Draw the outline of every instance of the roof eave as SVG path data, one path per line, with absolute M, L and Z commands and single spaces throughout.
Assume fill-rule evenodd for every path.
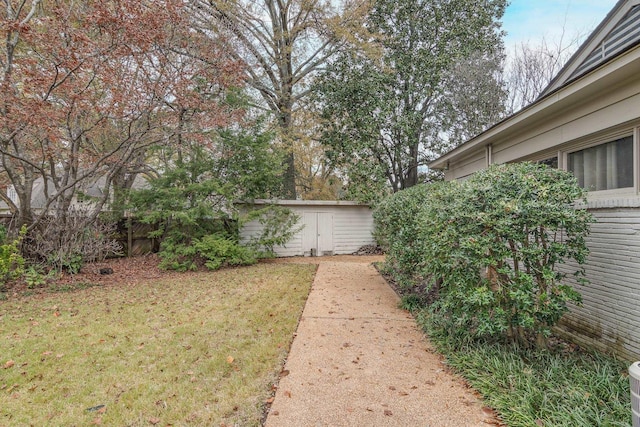
M 450 151 L 427 165 L 430 169 L 446 170 L 448 163 L 470 152 L 475 148 L 485 146 L 494 142 L 497 137 L 504 137 L 505 131 L 516 132 L 529 125 L 529 121 L 534 117 L 539 117 L 561 101 L 565 101 L 570 97 L 578 96 L 588 90 L 593 88 L 592 84 L 602 81 L 616 73 L 633 75 L 640 66 L 640 45 L 636 46 L 582 76 L 575 79 L 549 93 L 531 104 L 499 122 L 482 133 Z

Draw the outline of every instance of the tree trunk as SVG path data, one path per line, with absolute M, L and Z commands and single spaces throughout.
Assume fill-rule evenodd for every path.
M 285 163 L 285 168 L 283 176 L 283 182 L 282 197 L 285 199 L 296 200 L 296 179 L 295 162 L 293 150 L 294 144 L 294 138 L 292 134 L 292 116 L 291 112 L 292 106 L 290 97 L 285 97 L 279 107 L 280 113 L 280 121 L 281 135 L 286 154 Z

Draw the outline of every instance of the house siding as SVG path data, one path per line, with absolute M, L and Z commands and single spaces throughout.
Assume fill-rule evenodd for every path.
M 304 225 L 305 215 L 321 214 L 332 217 L 332 229 L 317 230 L 321 234 L 330 233 L 331 239 L 333 243 L 332 250 L 327 250 L 328 254 L 350 254 L 355 252 L 364 245 L 376 244 L 372 234 L 373 230 L 373 218 L 372 211 L 368 206 L 352 204 L 319 204 L 303 205 L 304 202 L 298 202 L 302 205 L 295 205 L 287 204 L 286 206 L 301 217 L 298 226 Z M 286 245 L 273 247 L 277 257 L 302 256 L 307 256 L 311 255 L 310 247 L 304 247 L 304 228 L 294 235 Z M 262 227 L 256 220 L 244 225 L 241 231 L 241 240 L 246 241 L 262 232 Z
M 445 170 L 445 180 L 461 179 L 485 167 L 478 159 L 490 150 L 492 163 L 498 164 L 523 161 L 538 161 L 557 156 L 559 169 L 567 169 L 567 159 L 571 153 L 632 135 L 634 139 L 633 169 L 633 186 L 589 193 L 587 206 L 598 222 L 593 225 L 587 244 L 591 251 L 584 267 L 589 284 L 584 286 L 578 284 L 573 277 L 568 278 L 583 295 L 583 304 L 571 308 L 557 329 L 558 333 L 578 343 L 613 353 L 627 359 L 640 360 L 640 277 L 640 147 L 640 4 L 635 1 L 620 1 L 546 89 L 538 100 L 430 163 L 430 167 Z M 564 265 L 566 272 L 575 271 L 577 265 Z
M 592 226 L 587 242 L 590 252 L 585 268 L 586 278 L 590 281 L 586 286 L 579 285 L 572 277 L 567 280 L 582 294 L 583 302 L 581 306 L 573 306 L 568 314 L 561 321 L 557 333 L 577 343 L 601 350 L 614 353 L 628 360 L 640 359 L 640 318 L 638 308 L 640 297 L 640 264 L 637 257 L 640 252 L 640 209 L 596 209 L 591 211 L 597 221 Z M 564 272 L 575 271 L 575 265 L 566 265 Z

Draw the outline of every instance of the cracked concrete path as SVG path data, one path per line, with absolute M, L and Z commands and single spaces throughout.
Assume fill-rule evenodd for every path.
M 483 406 L 476 393 L 465 385 L 461 379 L 450 372 L 419 329 L 411 315 L 398 308 L 398 297 L 367 259 L 353 257 L 353 261 L 342 257 L 339 262 L 321 261 L 274 399 L 265 423 L 265 427 L 404 426 L 440 427 L 449 426 L 483 426 L 498 424 L 492 410 Z

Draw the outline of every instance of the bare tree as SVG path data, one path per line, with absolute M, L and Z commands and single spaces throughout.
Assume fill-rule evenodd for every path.
M 506 107 L 508 113 L 513 113 L 534 102 L 566 63 L 577 48 L 582 37 L 581 33 L 566 40 L 564 29 L 557 42 L 550 42 L 544 37 L 539 43 L 523 42 L 515 46 L 514 50 L 505 68 L 504 78 L 509 94 Z
M 363 40 L 358 35 L 364 32 L 361 19 L 368 9 L 368 2 L 357 0 L 336 2 L 321 0 L 191 0 L 194 21 L 202 33 L 228 37 L 234 49 L 233 55 L 246 64 L 245 70 L 247 83 L 259 94 L 258 107 L 274 114 L 283 144 L 288 153 L 284 183 L 284 197 L 296 197 L 294 152 L 293 147 L 295 137 L 293 115 L 309 93 L 310 79 L 345 46 L 346 41 L 357 42 Z

